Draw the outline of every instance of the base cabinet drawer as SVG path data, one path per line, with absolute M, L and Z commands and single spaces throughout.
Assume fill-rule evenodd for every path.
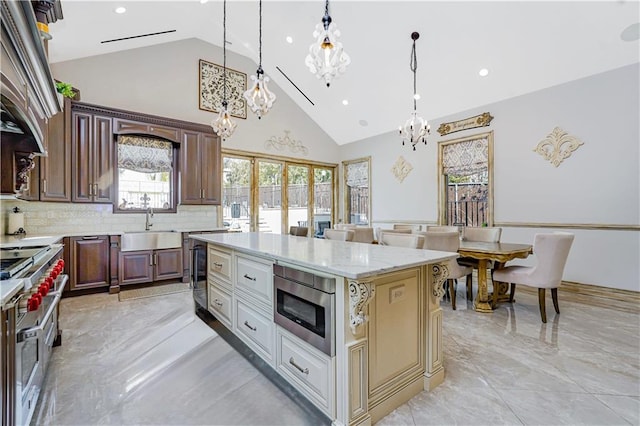
M 334 391 L 333 378 L 333 363 L 330 357 L 306 345 L 297 338 L 292 336 L 286 331 L 278 326 L 277 331 L 277 371 L 297 389 L 308 397 L 314 404 L 328 415 L 332 416 L 332 402 Z
M 237 274 L 237 289 L 266 305 L 267 310 L 271 310 L 273 306 L 273 289 L 272 264 L 267 262 L 263 263 L 259 261 L 247 258 L 241 256 L 237 256 L 237 266 L 236 270 Z
M 232 296 L 221 288 L 213 284 L 209 284 L 208 289 L 209 310 L 217 319 L 231 330 L 232 328 Z
M 235 334 L 248 344 L 255 352 L 272 365 L 274 361 L 275 327 L 272 318 L 269 318 L 258 312 L 252 305 L 245 304 L 242 300 L 235 298 L 235 313 L 236 317 L 235 326 Z
M 223 280 L 231 281 L 231 254 L 212 248 L 208 248 L 208 261 L 209 271 L 220 278 L 225 279 Z

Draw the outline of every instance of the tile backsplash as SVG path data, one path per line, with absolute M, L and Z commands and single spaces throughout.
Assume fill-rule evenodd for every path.
M 66 235 L 82 233 L 96 233 L 144 231 L 145 227 L 145 213 L 125 214 L 113 214 L 113 206 L 109 204 L 91 204 L 30 202 L 7 200 L 3 200 L 1 205 L 2 217 L 2 233 L 7 233 L 8 216 L 14 207 L 18 206 L 24 214 L 24 227 L 28 235 Z M 177 213 L 155 213 L 151 221 L 153 225 L 153 230 L 204 230 L 218 227 L 218 206 L 178 206 Z

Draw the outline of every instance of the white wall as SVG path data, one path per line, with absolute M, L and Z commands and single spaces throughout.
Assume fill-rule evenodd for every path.
M 199 75 L 199 59 L 219 64 L 223 62 L 222 49 L 198 39 L 189 39 L 174 42 L 52 64 L 51 68 L 55 78 L 70 83 L 81 91 L 81 98 L 84 102 L 205 124 L 210 124 L 217 114 L 199 109 L 198 95 Z M 247 111 L 247 120 L 236 118 L 237 128 L 233 136 L 223 143 L 224 148 L 236 149 L 330 162 L 339 162 L 338 145 L 276 85 L 272 82 L 270 87 L 277 97 L 273 109 L 259 121 L 251 111 Z M 299 141 L 309 149 L 308 154 L 293 153 L 287 150 L 279 151 L 265 148 L 264 142 L 272 136 L 284 137 L 284 130 L 289 130 L 292 138 Z M 255 73 L 257 66 L 251 59 L 227 51 L 227 67 L 246 73 L 249 81 L 249 76 Z
M 430 121 L 433 130 L 437 129 L 440 123 L 463 119 L 488 111 L 495 117 L 490 126 L 459 132 L 442 137 L 434 130 L 428 146 L 419 145 L 414 153 L 409 146 L 403 147 L 397 134 L 393 132 L 342 146 L 340 152 L 342 160 L 372 155 L 372 215 L 374 224 L 405 220 L 426 223 L 437 222 L 437 142 L 494 130 L 494 221 L 504 227 L 503 241 L 530 242 L 536 232 L 544 232 L 552 229 L 513 227 L 509 223 L 620 225 L 632 230 L 605 230 L 569 229 L 576 237 L 565 271 L 565 280 L 616 288 L 640 291 L 640 132 L 640 65 L 635 64 L 622 68 Z M 532 151 L 556 126 L 583 141 L 583 145 L 557 168 Z M 391 172 L 392 165 L 401 154 L 414 168 L 403 183 L 398 183 Z M 438 102 L 423 95 L 421 102 Z M 531 257 L 525 264 L 534 262 Z

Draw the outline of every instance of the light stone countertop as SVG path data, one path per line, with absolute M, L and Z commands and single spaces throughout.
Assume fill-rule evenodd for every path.
M 66 233 L 63 235 L 34 235 L 28 234 L 24 236 L 4 235 L 0 235 L 0 248 L 23 248 L 39 246 L 47 246 L 56 243 L 60 243 L 64 237 L 104 235 L 121 235 L 130 232 L 217 232 L 222 232 L 228 230 L 223 227 L 216 228 L 200 229 L 189 229 L 157 230 L 143 231 L 106 231 L 88 232 Z
M 249 254 L 261 256 L 290 263 L 320 271 L 353 279 L 359 279 L 416 266 L 444 261 L 459 257 L 454 253 L 430 250 L 414 249 L 350 242 L 265 233 L 225 233 L 205 235 L 194 235 L 189 237 L 202 241 L 215 244 Z
M 0 307 L 4 307 L 7 302 L 16 294 L 24 288 L 24 284 L 22 279 L 10 279 L 6 280 L 0 280 Z

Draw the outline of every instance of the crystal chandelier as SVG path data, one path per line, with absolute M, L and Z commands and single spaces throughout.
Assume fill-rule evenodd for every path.
M 344 52 L 342 44 L 338 39 L 340 37 L 340 33 L 335 24 L 332 24 L 332 18 L 328 15 L 329 1 L 326 0 L 325 7 L 325 14 L 320 24 L 317 24 L 313 35 L 317 40 L 310 46 L 308 55 L 306 56 L 305 63 L 312 73 L 319 78 L 324 78 L 327 87 L 329 87 L 332 79 L 340 74 L 344 73 L 346 68 L 351 62 L 350 57 Z
M 221 103 L 221 108 L 218 116 L 212 123 L 213 130 L 224 140 L 230 137 L 233 133 L 237 125 L 232 120 L 230 112 L 228 111 L 227 92 L 226 52 L 226 0 L 224 0 L 223 3 L 223 99 Z
M 276 99 L 276 96 L 268 89 L 267 84 L 270 80 L 269 77 L 265 76 L 262 67 L 262 0 L 259 0 L 259 65 L 255 76 L 253 75 L 249 78 L 253 81 L 252 85 L 243 95 L 247 102 L 247 106 L 257 115 L 258 119 L 267 114 L 272 106 Z
M 404 145 L 406 141 L 412 144 L 414 152 L 416 149 L 415 145 L 419 142 L 424 142 L 425 146 L 427 143 L 427 137 L 430 133 L 430 126 L 426 120 L 419 116 L 416 107 L 416 102 L 419 97 L 417 93 L 416 82 L 417 59 L 416 52 L 416 41 L 419 37 L 419 33 L 414 31 L 411 35 L 413 42 L 410 61 L 410 68 L 413 73 L 413 111 L 410 117 L 403 126 L 400 126 L 399 133 L 402 138 L 402 144 Z

